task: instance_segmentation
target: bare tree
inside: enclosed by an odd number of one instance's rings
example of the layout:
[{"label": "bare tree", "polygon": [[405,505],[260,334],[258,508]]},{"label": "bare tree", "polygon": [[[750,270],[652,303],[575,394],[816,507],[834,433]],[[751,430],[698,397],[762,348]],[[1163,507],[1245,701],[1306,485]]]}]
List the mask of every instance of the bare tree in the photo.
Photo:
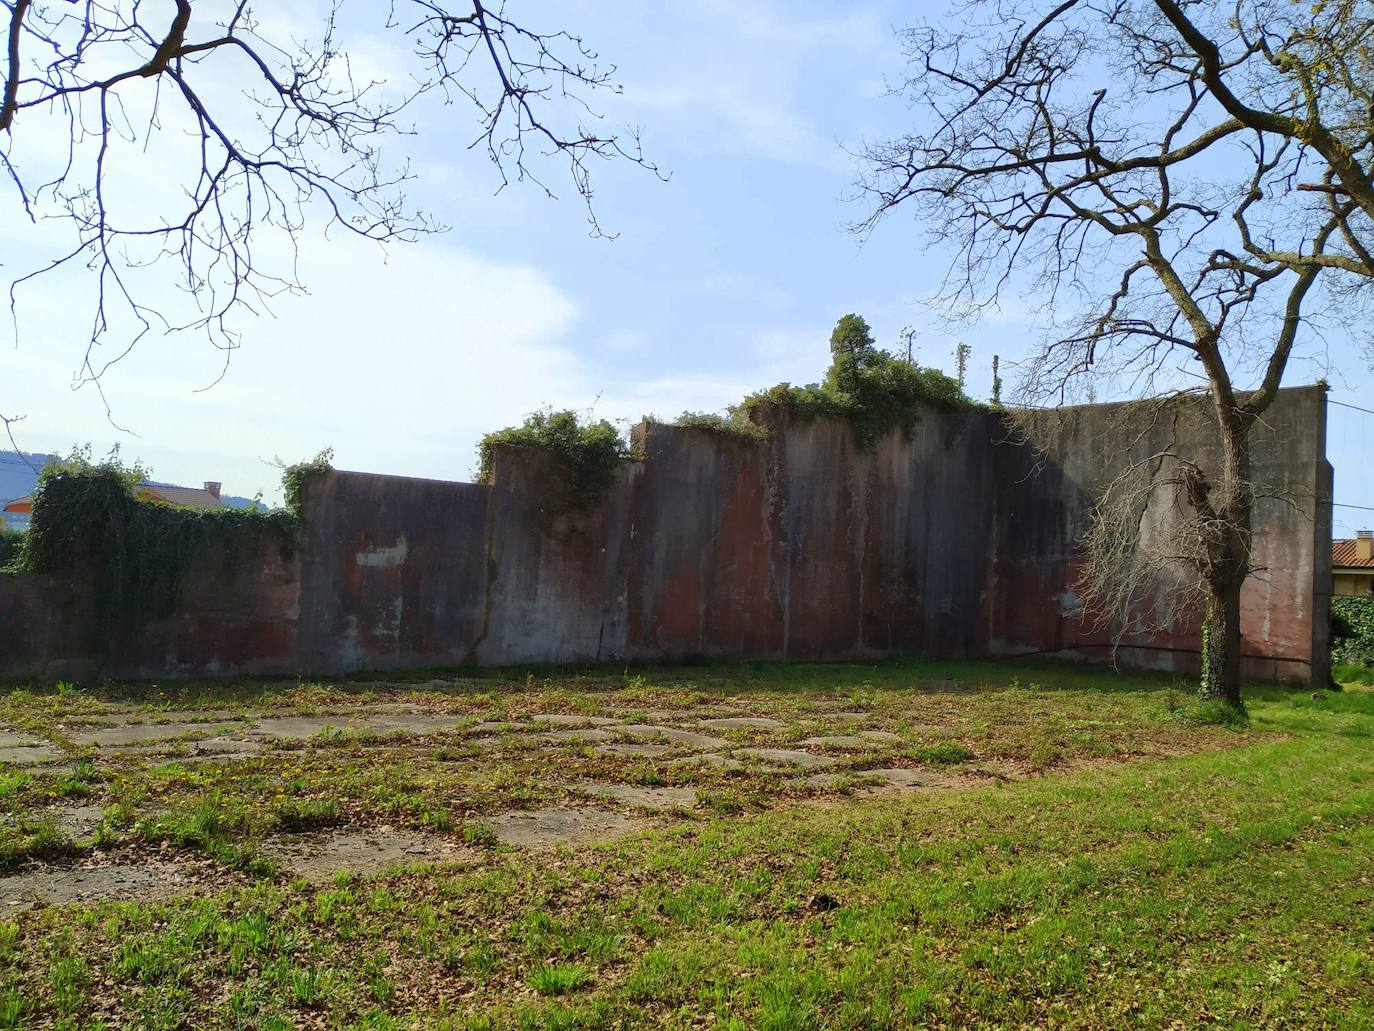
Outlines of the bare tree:
[{"label": "bare tree", "polygon": [[[1219,458],[1209,465],[1175,449],[1151,459],[1170,468],[1123,480],[1103,500],[1088,540],[1087,604],[1110,611],[1123,600],[1111,587],[1119,574],[1149,566],[1178,603],[1201,597],[1205,620],[1203,692],[1240,705],[1240,590],[1250,571],[1250,533],[1255,496],[1249,443],[1314,316],[1337,317],[1374,279],[1374,4],[1352,0],[1241,0],[1232,6],[1190,0],[975,0],[958,8],[956,29],[918,28],[903,33],[911,70],[901,89],[926,119],[917,132],[866,146],[861,184],[872,203],[871,216],[856,228],[867,232],[901,206],[914,207],[933,240],[955,254],[940,298],[951,310],[975,316],[1018,287],[1038,302],[1049,331],[1022,387],[1025,400],[1061,399],[1084,377],[1104,375],[1151,394],[1201,375],[1210,408]],[[1171,492],[1189,514],[1186,531],[1157,549],[1122,548],[1157,491]]]},{"label": "bare tree", "polygon": [[[57,219],[66,242],[52,262],[13,274],[9,299],[15,318],[25,285],[68,267],[89,266],[96,282],[95,305],[80,378],[99,386],[101,374],[152,329],[199,331],[227,354],[238,345],[234,317],[260,308],[273,295],[299,287],[294,261],[265,258],[266,239],[280,235],[291,253],[307,225],[334,226],[375,241],[407,240],[442,227],[409,203],[404,190],[412,171],[389,150],[405,151],[409,110],[425,95],[469,105],[471,120],[461,122],[459,142],[484,152],[499,170],[499,183],[527,180],[553,195],[547,166],[565,177],[585,202],[594,234],[592,168],[598,160],[622,159],[657,172],[640,150],[637,131],[605,132],[589,104],[594,93],[619,91],[613,73],[578,36],[567,31],[541,31],[507,14],[505,4],[470,0],[404,0],[354,7],[383,43],[398,46],[407,63],[385,79],[361,71],[340,30],[340,0],[306,24],[294,24],[276,4],[256,13],[244,0],[176,0],[2,0],[6,43],[0,80],[0,166],[15,212],[35,221]],[[164,308],[170,279],[194,302],[189,317],[178,322]]]}]

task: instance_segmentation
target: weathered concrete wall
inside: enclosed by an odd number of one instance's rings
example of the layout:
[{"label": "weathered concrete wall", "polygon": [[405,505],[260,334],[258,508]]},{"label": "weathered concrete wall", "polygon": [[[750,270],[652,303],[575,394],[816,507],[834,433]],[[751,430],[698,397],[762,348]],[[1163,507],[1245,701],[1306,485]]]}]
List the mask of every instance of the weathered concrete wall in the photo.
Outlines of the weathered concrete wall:
[{"label": "weathered concrete wall", "polygon": [[460,664],[471,659],[474,642],[480,639],[486,616],[487,523],[491,491],[486,486],[400,477],[336,472],[313,481],[305,499],[300,544],[300,598],[297,665],[307,671],[344,671]]},{"label": "weathered concrete wall", "polygon": [[[768,439],[650,423],[636,429],[637,461],[625,463],[605,497],[587,510],[570,505],[547,454],[509,448],[496,454],[491,486],[336,472],[311,481],[295,549],[264,543],[233,555],[212,547],[188,573],[178,611],[128,642],[98,641],[94,585],[27,576],[0,576],[0,676],[25,677],[191,673],[331,673],[358,669],[691,657],[836,658],[908,653],[953,656],[1041,654],[1105,661],[1113,657],[1110,636],[1083,625],[1073,594],[1078,540],[1098,489],[1127,463],[1173,443],[1208,465],[1206,425],[1186,414],[1143,426],[1128,405],[1066,409],[1028,447],[991,412],[923,412],[910,439],[895,431],[869,450],[858,449],[847,424],[832,420],[796,421],[779,412]],[[1283,487],[1284,500],[1263,500],[1256,511],[1255,560],[1265,570],[1245,588],[1243,626],[1250,675],[1324,680],[1330,477],[1324,454],[1324,395],[1315,387],[1284,391],[1256,437],[1257,477]],[[1115,658],[1124,664],[1191,672],[1197,667],[1198,627],[1186,619],[1149,639],[1129,637]]]},{"label": "weathered concrete wall", "polygon": [[[1204,398],[1160,410],[1154,404],[1099,405],[1060,409],[1030,423],[1031,448],[999,447],[997,526],[993,543],[997,558],[990,592],[995,600],[988,647],[992,654],[1020,654],[1040,650],[1066,657],[1100,661],[1114,656],[1112,633],[1083,624],[1073,585],[1079,568],[1074,544],[1085,530],[1100,489],[1124,469],[1172,447],[1211,474],[1219,464]],[[1285,389],[1252,434],[1253,478],[1262,491],[1254,509],[1253,564],[1257,571],[1247,582],[1242,597],[1242,643],[1246,676],[1327,682],[1327,596],[1329,592],[1331,471],[1325,457],[1325,395],[1320,387]],[[1201,642],[1199,616],[1195,613],[1151,634],[1126,635],[1114,658],[1124,665],[1196,673]],[[1172,519],[1172,493],[1160,490],[1142,525]]]}]

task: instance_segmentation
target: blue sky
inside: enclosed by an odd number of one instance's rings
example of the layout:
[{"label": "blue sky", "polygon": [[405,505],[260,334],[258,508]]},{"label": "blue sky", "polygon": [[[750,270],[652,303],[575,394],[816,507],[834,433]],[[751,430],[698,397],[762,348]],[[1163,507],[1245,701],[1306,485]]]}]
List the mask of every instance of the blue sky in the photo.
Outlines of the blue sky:
[{"label": "blue sky", "polygon": [[[973,345],[969,392],[987,397],[993,353],[1013,362],[1034,342],[1033,303],[1016,303],[978,326],[949,330],[920,303],[937,288],[944,266],[909,219],[897,217],[864,242],[843,229],[864,210],[850,200],[854,170],[844,148],[908,124],[909,111],[884,88],[903,68],[892,28],[926,12],[908,3],[729,2],[512,2],[512,11],[539,25],[574,26],[619,69],[625,93],[601,103],[609,125],[641,124],[647,151],[672,177],[666,184],[630,166],[597,168],[599,217],[617,240],[590,239],[580,203],[567,189],[556,202],[519,183],[494,196],[499,180],[480,152],[465,149],[473,128],[465,109],[424,106],[411,152],[418,178],[411,195],[453,229],[417,244],[380,248],[336,235],[306,238],[299,259],[309,295],[279,298],[270,316],[243,323],[244,339],[222,383],[199,393],[220,371],[221,356],[192,338],[149,337],[103,381],[120,432],[113,429],[94,390],[70,388],[85,332],[73,300],[81,284],[53,282],[27,295],[17,349],[0,351],[0,410],[27,412],[19,442],[29,450],[61,450],[85,441],[145,459],[160,479],[183,482],[220,479],[231,493],[276,495],[278,474],[264,459],[296,460],[332,445],[339,467],[455,479],[471,476],[477,437],[546,404],[586,409],[627,424],[642,415],[718,409],[760,385],[817,380],[827,361],[826,339],[836,318],[852,310],[867,316],[881,342],[894,345],[903,325],[916,326],[920,361],[951,370],[957,339]],[[1374,506],[1374,417],[1333,407],[1330,438],[1339,501]],[[1335,339],[1313,360],[1294,363],[1289,384],[1329,377],[1335,398],[1374,408],[1374,379],[1346,342]],[[351,44],[384,70],[400,60],[359,23],[344,23]],[[3,256],[7,270],[51,253],[51,240],[32,232]],[[1337,529],[1374,524],[1374,514],[1337,509]],[[283,8],[308,19],[308,0]]]}]

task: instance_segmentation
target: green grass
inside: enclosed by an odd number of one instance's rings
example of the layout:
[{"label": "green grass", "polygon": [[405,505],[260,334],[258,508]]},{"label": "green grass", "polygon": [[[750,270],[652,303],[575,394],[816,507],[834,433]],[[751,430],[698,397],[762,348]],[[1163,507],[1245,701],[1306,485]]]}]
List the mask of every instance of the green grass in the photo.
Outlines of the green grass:
[{"label": "green grass", "polygon": [[1353,664],[1342,664],[1334,667],[1332,673],[1333,680],[1339,684],[1374,685],[1374,670],[1366,666]]},{"label": "green grass", "polygon": [[[217,890],[175,899],[34,910],[0,925],[0,1026],[338,1028],[594,1027],[847,1028],[967,1027],[1374,1027],[1374,693],[1358,685],[1334,693],[1251,686],[1244,720],[1199,707],[1166,680],[1060,667],[910,662],[904,664],[706,667],[605,677],[554,674],[495,693],[484,679],[435,700],[483,716],[517,717],[533,708],[619,715],[724,701],[789,723],[766,744],[781,746],[819,730],[819,705],[865,712],[868,727],[902,734],[890,760],[939,765],[939,777],[994,760],[1021,771],[1022,779],[967,779],[965,787],[903,796],[796,792],[751,770],[709,771],[693,814],[607,846],[552,854],[477,848],[469,865],[310,885],[243,862],[260,836],[291,822],[397,819],[421,826],[427,813],[458,812],[453,838],[491,845],[483,807],[538,788],[538,762],[554,777],[617,772],[623,783],[688,783],[668,760],[586,758],[583,750],[530,760],[518,749],[489,752],[478,784],[452,772],[454,761],[395,757],[376,746],[332,739],[222,770],[176,764],[121,767],[90,779],[92,792],[117,807],[163,800],[167,814],[135,822],[130,848],[174,847],[221,861],[227,869]],[[7,703],[30,713],[94,704],[85,693]],[[4,806],[48,798],[50,779],[15,785]],[[444,748],[462,755],[461,734]]]}]

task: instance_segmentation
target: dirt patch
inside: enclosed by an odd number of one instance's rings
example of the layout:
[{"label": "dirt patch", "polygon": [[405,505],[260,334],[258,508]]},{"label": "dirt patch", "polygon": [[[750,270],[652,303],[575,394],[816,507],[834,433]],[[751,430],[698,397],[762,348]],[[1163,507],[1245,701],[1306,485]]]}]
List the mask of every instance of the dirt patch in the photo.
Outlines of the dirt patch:
[{"label": "dirt patch", "polygon": [[111,899],[126,901],[155,899],[190,890],[198,883],[191,869],[165,861],[152,860],[138,863],[93,864],[66,868],[44,867],[0,878],[0,914],[11,914],[39,906],[57,906]]},{"label": "dirt patch", "polygon": [[488,821],[497,839],[503,844],[532,849],[609,841],[647,827],[647,821],[634,819],[618,813],[597,810],[549,808],[538,810],[502,813]]},{"label": "dirt patch", "polygon": [[334,832],[307,833],[275,836],[264,842],[261,849],[263,856],[279,864],[286,873],[316,882],[328,881],[337,873],[371,874],[402,865],[472,861],[475,857],[474,851],[444,837],[388,827],[371,829],[347,829]]}]

